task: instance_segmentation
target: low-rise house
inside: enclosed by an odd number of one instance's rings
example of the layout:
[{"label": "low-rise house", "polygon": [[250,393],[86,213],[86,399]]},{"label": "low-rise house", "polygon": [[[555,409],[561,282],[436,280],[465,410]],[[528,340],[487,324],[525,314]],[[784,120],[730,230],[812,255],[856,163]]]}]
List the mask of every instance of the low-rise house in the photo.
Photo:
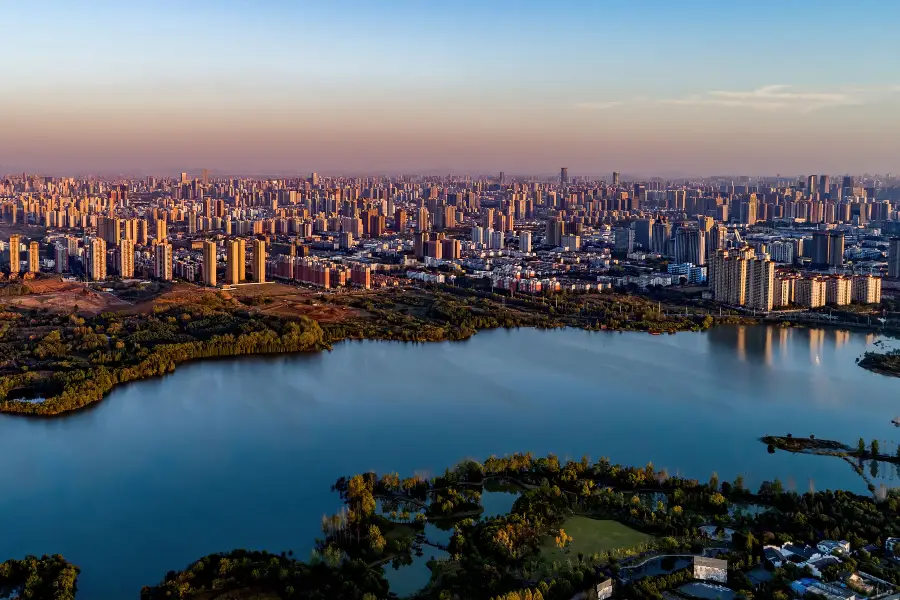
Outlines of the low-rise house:
[{"label": "low-rise house", "polygon": [[693,578],[703,581],[727,582],[727,574],[728,562],[725,560],[695,556],[693,560]]},{"label": "low-rise house", "polygon": [[850,542],[843,540],[839,541],[827,540],[823,540],[816,545],[817,549],[824,555],[845,554],[849,554],[850,550]]},{"label": "low-rise house", "polygon": [[772,567],[779,568],[785,563],[786,559],[780,548],[773,546],[765,546],[762,550],[767,561],[772,564]]},{"label": "low-rise house", "polygon": [[782,546],[781,550],[783,555],[792,562],[800,564],[818,559],[823,556],[818,550],[807,545],[803,545],[788,543]]},{"label": "low-rise house", "polygon": [[809,567],[814,576],[821,578],[824,570],[826,567],[834,565],[841,564],[841,561],[837,558],[833,556],[827,556],[806,562],[805,566]]},{"label": "low-rise house", "polygon": [[857,594],[848,588],[826,583],[809,578],[803,578],[795,581],[791,585],[791,589],[801,597],[807,594],[812,594],[823,597],[826,600],[857,600]]}]

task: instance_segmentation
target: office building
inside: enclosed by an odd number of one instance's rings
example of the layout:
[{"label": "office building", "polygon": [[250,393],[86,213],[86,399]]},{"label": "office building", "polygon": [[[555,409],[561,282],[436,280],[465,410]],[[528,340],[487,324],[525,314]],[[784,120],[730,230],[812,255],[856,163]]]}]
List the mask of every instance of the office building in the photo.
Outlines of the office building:
[{"label": "office building", "polygon": [[256,239],[252,243],[252,251],[251,274],[254,282],[259,283],[265,283],[266,252],[266,244],[264,240]]},{"label": "office building", "polygon": [[844,235],[841,233],[833,233],[830,238],[829,259],[828,263],[831,267],[838,268],[842,268],[845,245]]},{"label": "office building", "polygon": [[442,256],[444,260],[457,260],[461,258],[461,244],[459,240],[455,239],[445,239],[441,240],[442,250]]},{"label": "office building", "polygon": [[618,172],[613,172],[613,180],[612,185],[617,188],[620,184],[620,173]]},{"label": "office building", "polygon": [[807,182],[807,193],[809,197],[813,197],[819,191],[817,181],[817,175],[809,175]]},{"label": "office building", "polygon": [[38,273],[40,270],[40,247],[38,241],[30,241],[28,248],[28,271],[32,273]]},{"label": "office building", "polygon": [[202,243],[203,269],[203,283],[208,286],[216,287],[216,277],[217,261],[216,246],[215,242],[205,239]]},{"label": "office building", "polygon": [[808,277],[797,280],[795,288],[795,303],[799,306],[810,308],[817,308],[825,305],[826,301],[826,282],[824,278],[820,277]]},{"label": "office building", "polygon": [[659,254],[666,254],[668,251],[668,246],[671,235],[671,225],[668,221],[658,220],[652,225],[652,234],[650,237],[650,251]]},{"label": "office building", "polygon": [[173,253],[171,244],[167,242],[163,242],[156,245],[154,249],[154,278],[165,281],[171,281],[173,277]]},{"label": "office building", "polygon": [[700,266],[706,265],[706,248],[705,233],[697,229],[690,229],[682,227],[675,231],[675,252],[674,254],[676,263],[690,263]]},{"label": "office building", "polygon": [[889,242],[888,255],[888,270],[887,277],[894,279],[900,279],[900,237],[892,237]]},{"label": "office building", "polygon": [[563,188],[569,185],[568,171],[566,167],[562,167],[560,170],[560,184]]},{"label": "office building", "polygon": [[652,243],[653,225],[655,224],[655,220],[651,218],[644,218],[642,219],[638,219],[634,222],[635,236],[635,243],[645,250],[650,251],[652,250]]},{"label": "office building", "polygon": [[118,250],[118,263],[117,268],[119,276],[124,279],[134,277],[134,241],[126,238],[120,239]]},{"label": "office building", "polygon": [[107,254],[106,256],[107,246],[106,241],[100,237],[92,238],[88,247],[88,274],[91,280],[98,281],[106,280],[107,275]]},{"label": "office building", "polygon": [[851,290],[851,301],[863,304],[877,304],[881,302],[882,284],[882,278],[870,275],[854,275],[852,279]]},{"label": "office building", "polygon": [[615,251],[629,254],[634,251],[635,239],[635,231],[629,227],[623,227],[615,229],[615,238],[614,245]]},{"label": "office building", "polygon": [[831,233],[826,231],[813,233],[810,251],[810,257],[812,265],[820,268],[827,267],[831,261],[831,251],[832,247],[831,238]]},{"label": "office building", "polygon": [[21,266],[21,236],[14,234],[10,236],[9,241],[10,273],[19,273]]}]

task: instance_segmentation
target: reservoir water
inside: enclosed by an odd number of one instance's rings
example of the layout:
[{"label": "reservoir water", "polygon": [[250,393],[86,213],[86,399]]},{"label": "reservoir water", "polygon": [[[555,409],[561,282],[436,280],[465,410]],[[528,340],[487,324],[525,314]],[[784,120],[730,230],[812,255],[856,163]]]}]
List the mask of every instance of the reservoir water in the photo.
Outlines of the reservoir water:
[{"label": "reservoir water", "polygon": [[[305,558],[319,533],[320,517],[341,507],[330,487],[337,477],[367,470],[433,474],[465,458],[525,451],[571,458],[608,456],[614,462],[643,465],[650,461],[670,472],[705,480],[716,470],[723,481],[742,473],[751,487],[776,477],[797,490],[843,488],[865,493],[865,483],[841,460],[783,453],[769,454],[757,438],[768,433],[818,436],[853,443],[859,438],[882,440],[882,448],[894,448],[900,438],[890,420],[900,413],[900,380],[864,371],[853,363],[876,338],[845,331],[759,327],[720,327],[707,332],[661,335],[522,330],[482,332],[467,342],[434,344],[351,342],[339,344],[331,353],[198,363],[181,367],[173,375],[120,388],[95,407],[62,418],[45,420],[0,415],[0,476],[0,557],[59,552],[82,568],[78,600],[114,600],[138,597],[139,589],[207,554],[242,547],[294,552]],[[877,480],[893,486],[897,477],[891,465],[880,465]]]}]

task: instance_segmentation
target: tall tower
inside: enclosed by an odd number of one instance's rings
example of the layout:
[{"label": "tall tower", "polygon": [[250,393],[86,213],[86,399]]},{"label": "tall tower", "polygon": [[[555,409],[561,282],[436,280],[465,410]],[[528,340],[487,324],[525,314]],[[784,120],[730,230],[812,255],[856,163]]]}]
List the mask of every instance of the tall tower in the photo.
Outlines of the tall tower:
[{"label": "tall tower", "polygon": [[227,242],[226,271],[226,282],[230,284],[235,284],[241,282],[240,271],[240,263],[244,260],[240,252],[240,245],[239,240],[231,240]]},{"label": "tall tower", "polygon": [[620,173],[618,172],[613,172],[613,182],[612,182],[614,187],[618,187],[620,184]]},{"label": "tall tower", "polygon": [[265,283],[266,250],[266,245],[265,241],[258,239],[254,239],[252,245],[252,273],[253,281],[257,283]]},{"label": "tall tower", "polygon": [[40,249],[38,241],[31,241],[28,248],[28,272],[37,273],[40,271]]},{"label": "tall tower", "polygon": [[127,238],[122,238],[119,243],[119,260],[118,269],[120,277],[125,278],[132,278],[134,275],[134,241]]},{"label": "tall tower", "polygon": [[21,265],[20,257],[21,237],[16,234],[12,234],[9,239],[10,267],[10,273],[19,273]]},{"label": "tall tower", "polygon": [[154,274],[155,278],[166,281],[172,280],[172,246],[166,241],[156,245],[154,253]]},{"label": "tall tower", "polygon": [[900,279],[900,237],[892,237],[889,242],[888,261],[888,278]]},{"label": "tall tower", "polygon": [[569,181],[568,176],[568,171],[566,167],[562,167],[560,170],[560,186],[564,187],[568,186]]},{"label": "tall tower", "polygon": [[205,285],[210,286],[216,286],[216,246],[214,242],[206,240],[202,243],[203,263],[203,280]]},{"label": "tall tower", "polygon": [[238,240],[239,245],[238,252],[239,259],[238,264],[238,273],[239,281],[244,281],[247,279],[246,274],[246,242],[243,238]]},{"label": "tall tower", "polygon": [[91,239],[90,245],[89,262],[89,274],[91,279],[95,281],[106,280],[106,251],[107,245],[105,240],[99,236]]}]

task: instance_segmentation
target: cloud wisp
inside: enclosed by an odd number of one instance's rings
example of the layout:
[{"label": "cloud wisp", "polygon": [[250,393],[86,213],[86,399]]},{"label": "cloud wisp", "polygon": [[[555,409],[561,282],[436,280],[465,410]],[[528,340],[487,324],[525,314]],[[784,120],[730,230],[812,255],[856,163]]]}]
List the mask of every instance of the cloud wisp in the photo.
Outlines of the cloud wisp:
[{"label": "cloud wisp", "polygon": [[794,91],[790,85],[768,85],[753,90],[745,91],[732,91],[714,90],[701,95],[693,95],[685,98],[660,100],[662,104],[683,105],[708,105],[774,111],[784,111],[805,113],[827,108],[864,104],[861,97],[845,91],[831,92],[804,92]]},{"label": "cloud wisp", "polygon": [[620,106],[625,103],[621,101],[606,101],[604,102],[582,102],[575,105],[576,108],[586,110],[603,110]]}]

